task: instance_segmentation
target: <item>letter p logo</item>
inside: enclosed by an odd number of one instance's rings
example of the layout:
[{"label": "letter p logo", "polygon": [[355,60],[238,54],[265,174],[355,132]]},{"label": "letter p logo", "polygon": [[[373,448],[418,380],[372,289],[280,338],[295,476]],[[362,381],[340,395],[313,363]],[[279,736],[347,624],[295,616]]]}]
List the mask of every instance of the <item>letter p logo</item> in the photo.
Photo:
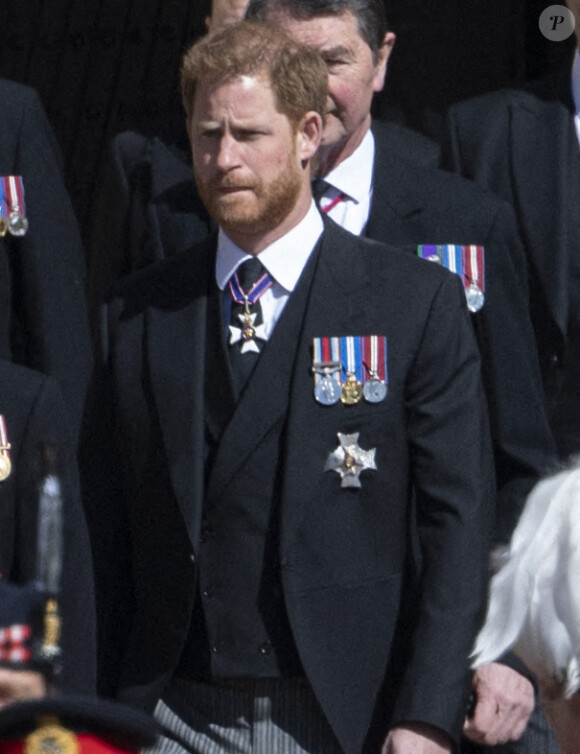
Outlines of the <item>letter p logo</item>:
[{"label": "letter p logo", "polygon": [[574,31],[575,25],[574,15],[565,5],[551,5],[542,12],[539,18],[539,27],[542,34],[551,41],[558,42],[569,38]]}]

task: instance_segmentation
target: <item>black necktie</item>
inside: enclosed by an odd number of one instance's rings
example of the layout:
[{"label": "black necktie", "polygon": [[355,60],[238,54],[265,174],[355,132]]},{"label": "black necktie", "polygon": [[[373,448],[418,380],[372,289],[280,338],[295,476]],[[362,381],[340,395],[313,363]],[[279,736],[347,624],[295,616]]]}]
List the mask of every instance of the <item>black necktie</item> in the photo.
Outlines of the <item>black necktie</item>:
[{"label": "black necktie", "polygon": [[232,300],[230,325],[229,352],[231,366],[235,384],[240,394],[257,362],[264,339],[262,311],[259,297],[263,291],[261,286],[256,300],[252,303],[255,284],[261,280],[267,272],[257,257],[246,260],[239,268],[233,277],[228,286]]},{"label": "black necktie", "polygon": [[320,178],[315,178],[312,182],[312,194],[314,199],[317,206],[320,207],[320,201],[328,189],[331,188],[331,184]]}]

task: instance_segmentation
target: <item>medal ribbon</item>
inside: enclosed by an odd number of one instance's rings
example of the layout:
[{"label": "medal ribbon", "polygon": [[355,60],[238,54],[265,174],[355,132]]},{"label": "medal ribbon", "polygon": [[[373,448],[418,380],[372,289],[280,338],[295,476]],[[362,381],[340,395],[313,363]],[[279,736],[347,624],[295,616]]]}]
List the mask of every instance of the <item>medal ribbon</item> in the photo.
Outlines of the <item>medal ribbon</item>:
[{"label": "medal ribbon", "polygon": [[485,293],[484,256],[484,246],[475,245],[464,246],[465,272],[465,280],[467,286],[474,285]]},{"label": "medal ribbon", "polygon": [[21,176],[1,176],[0,183],[2,184],[3,208],[6,207],[8,211],[7,217],[14,214],[24,217],[26,215],[25,208],[24,191],[23,180]]},{"label": "medal ribbon", "polygon": [[378,379],[385,383],[388,383],[387,362],[387,340],[385,336],[370,335],[362,337],[362,361],[366,368],[367,373],[363,375],[363,384],[372,379]]},{"label": "medal ribbon", "polygon": [[364,375],[363,376],[361,345],[361,336],[344,336],[339,339],[340,343],[340,359],[344,369],[348,375],[354,375],[358,381],[362,383]]},{"label": "medal ribbon", "polygon": [[239,282],[236,272],[229,282],[230,292],[235,303],[243,305],[247,304],[252,305],[256,303],[263,293],[271,287],[274,281],[267,272],[252,286],[249,292],[245,294]]},{"label": "medal ribbon", "polygon": [[419,257],[431,261],[439,262],[450,271],[460,275],[465,288],[474,285],[484,292],[484,247],[476,245],[457,245],[451,244],[441,245],[425,244],[417,246],[417,253]]},{"label": "medal ribbon", "polygon": [[8,206],[5,195],[4,188],[4,178],[0,176],[0,216],[7,220],[9,216]]},{"label": "medal ribbon", "polygon": [[[335,337],[313,338],[313,366],[315,381],[315,385],[324,377],[331,377],[341,386],[341,371],[339,366],[341,361],[340,354],[340,347],[339,338]],[[337,368],[327,372],[322,364],[336,364]]]}]

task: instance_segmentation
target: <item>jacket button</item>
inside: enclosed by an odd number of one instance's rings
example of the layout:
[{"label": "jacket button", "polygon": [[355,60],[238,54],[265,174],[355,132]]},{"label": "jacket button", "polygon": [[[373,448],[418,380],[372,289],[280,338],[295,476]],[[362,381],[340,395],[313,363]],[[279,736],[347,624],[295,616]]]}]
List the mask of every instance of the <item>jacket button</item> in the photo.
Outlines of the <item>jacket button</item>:
[{"label": "jacket button", "polygon": [[260,654],[265,655],[270,655],[272,652],[272,646],[271,642],[267,641],[260,645],[259,650]]},{"label": "jacket button", "polygon": [[214,593],[212,589],[208,588],[204,589],[202,593],[204,598],[208,599],[212,599],[214,595]]},{"label": "jacket button", "polygon": [[196,561],[196,557],[194,553],[190,553],[190,561],[193,563],[197,562]]}]

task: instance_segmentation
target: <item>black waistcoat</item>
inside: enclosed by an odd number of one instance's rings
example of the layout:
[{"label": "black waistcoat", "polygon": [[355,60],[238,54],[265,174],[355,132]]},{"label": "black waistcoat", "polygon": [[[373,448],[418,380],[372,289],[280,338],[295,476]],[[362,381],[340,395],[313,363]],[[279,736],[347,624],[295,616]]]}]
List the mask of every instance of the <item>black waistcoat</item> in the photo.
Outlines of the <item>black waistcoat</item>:
[{"label": "black waistcoat", "polygon": [[[295,677],[303,674],[286,614],[279,573],[279,492],[284,456],[283,439],[286,418],[283,414],[254,450],[243,471],[218,498],[205,500],[198,561],[198,595],[190,632],[176,675],[195,678],[276,677]],[[259,400],[259,396],[243,394],[236,405],[229,369],[221,300],[217,292],[209,306],[206,351],[206,467],[211,468],[220,439],[232,415],[244,401]],[[276,389],[288,397],[292,370],[317,255],[315,250],[306,266],[295,290],[290,297],[270,339],[263,348],[255,370],[268,370]]]}]

